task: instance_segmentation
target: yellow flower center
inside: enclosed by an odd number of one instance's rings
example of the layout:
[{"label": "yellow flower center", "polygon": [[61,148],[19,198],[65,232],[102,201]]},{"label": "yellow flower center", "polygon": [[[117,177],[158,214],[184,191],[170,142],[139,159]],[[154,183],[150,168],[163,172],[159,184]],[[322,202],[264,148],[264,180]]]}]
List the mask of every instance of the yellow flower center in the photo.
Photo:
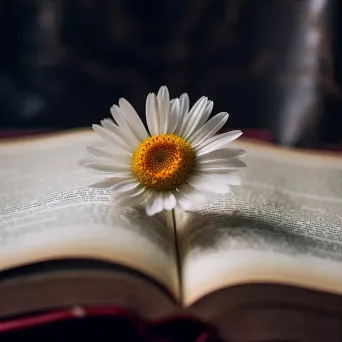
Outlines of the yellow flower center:
[{"label": "yellow flower center", "polygon": [[185,183],[192,171],[195,165],[195,154],[189,143],[183,139],[173,134],[163,134],[148,138],[138,147],[133,156],[132,165],[132,169],[134,174],[145,187],[151,190],[160,191],[167,191],[172,190]]}]

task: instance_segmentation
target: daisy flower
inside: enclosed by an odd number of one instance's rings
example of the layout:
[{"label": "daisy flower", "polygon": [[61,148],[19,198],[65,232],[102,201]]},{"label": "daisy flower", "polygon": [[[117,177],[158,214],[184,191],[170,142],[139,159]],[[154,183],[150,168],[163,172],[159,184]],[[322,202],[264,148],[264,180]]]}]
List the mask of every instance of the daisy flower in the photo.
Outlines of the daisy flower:
[{"label": "daisy flower", "polygon": [[93,125],[93,130],[104,139],[105,145],[101,147],[91,146],[87,150],[96,157],[81,160],[81,166],[106,174],[108,177],[90,187],[99,188],[109,188],[113,190],[116,198],[122,205],[127,206],[144,205],[147,215],[151,216],[164,210],[170,210],[177,208],[188,210],[202,204],[216,193],[224,193],[229,192],[231,186],[241,185],[240,178],[232,173],[246,166],[240,159],[245,155],[245,151],[240,149],[228,148],[230,143],[241,136],[242,132],[237,130],[215,135],[226,123],[229,113],[223,112],[218,114],[209,119],[214,104],[206,97],[202,97],[190,108],[188,95],[185,94],[171,101],[167,87],[162,86],[157,95],[150,93],[146,100],[146,112],[147,130],[136,112],[129,102],[121,98],[118,105],[114,105],[110,108],[113,119],[105,119],[101,121],[101,125]]}]

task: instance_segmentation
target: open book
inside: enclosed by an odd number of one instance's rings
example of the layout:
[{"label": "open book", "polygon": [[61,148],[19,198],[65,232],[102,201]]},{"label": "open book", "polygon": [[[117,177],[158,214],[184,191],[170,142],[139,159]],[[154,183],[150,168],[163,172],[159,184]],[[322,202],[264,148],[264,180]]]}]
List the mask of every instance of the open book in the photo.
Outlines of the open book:
[{"label": "open book", "polygon": [[112,305],[130,308],[151,320],[174,314],[192,315],[211,322],[219,328],[222,336],[228,338],[241,316],[236,308],[262,302],[274,305],[281,302],[324,310],[330,314],[341,314],[342,272],[342,158],[338,155],[297,151],[242,139],[231,146],[247,149],[247,168],[241,174],[243,183],[230,194],[218,197],[208,205],[190,212],[176,212],[147,217],[142,209],[124,208],[117,206],[109,189],[89,189],[88,185],[98,180],[99,175],[90,173],[77,164],[87,145],[97,142],[97,135],[83,130],[43,137],[0,143],[0,318],[73,305]]}]

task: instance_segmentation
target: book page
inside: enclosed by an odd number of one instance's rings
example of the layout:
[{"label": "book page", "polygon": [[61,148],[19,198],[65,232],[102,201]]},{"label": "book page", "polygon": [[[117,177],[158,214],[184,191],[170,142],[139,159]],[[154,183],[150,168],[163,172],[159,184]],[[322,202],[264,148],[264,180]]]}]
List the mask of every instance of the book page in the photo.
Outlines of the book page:
[{"label": "book page", "polygon": [[97,138],[94,133],[86,131],[30,140],[0,144],[0,270],[47,259],[70,258],[95,258],[115,262],[138,270],[152,277],[168,288],[176,298],[178,294],[178,278],[175,251],[174,233],[172,228],[166,224],[165,216],[147,217],[142,209],[128,209],[117,206],[110,190],[104,189],[91,189],[86,186],[102,179],[103,175],[89,172],[78,165],[79,160],[85,155],[87,145],[97,143]]},{"label": "book page", "polygon": [[274,283],[298,286],[342,294],[342,159],[338,156],[318,156],[312,153],[292,152],[283,148],[262,147],[244,142],[234,144],[247,150],[248,154],[246,158],[247,167],[242,174],[242,187],[234,188],[231,194],[217,196],[209,205],[194,211],[183,214],[177,212],[177,224],[182,243],[184,301],[188,306],[205,294],[227,286],[251,283]]}]

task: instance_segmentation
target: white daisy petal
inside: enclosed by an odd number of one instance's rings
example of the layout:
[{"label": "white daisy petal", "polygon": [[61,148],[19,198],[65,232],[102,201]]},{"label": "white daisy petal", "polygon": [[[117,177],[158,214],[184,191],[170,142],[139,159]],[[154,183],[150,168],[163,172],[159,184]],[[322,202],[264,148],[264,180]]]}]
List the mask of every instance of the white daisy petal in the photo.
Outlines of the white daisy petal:
[{"label": "white daisy petal", "polygon": [[174,132],[178,135],[181,136],[181,131],[185,121],[187,120],[189,112],[189,109],[190,103],[188,94],[185,93],[180,96],[179,101],[180,106],[179,107],[179,117],[178,122],[176,128]]},{"label": "white daisy petal", "polygon": [[232,131],[220,134],[211,138],[204,143],[195,148],[195,151],[198,157],[204,154],[209,153],[213,151],[225,148],[230,143],[235,140],[243,134],[240,130],[234,130],[236,131]]},{"label": "white daisy petal", "polygon": [[121,138],[122,138],[122,130],[117,126],[113,120],[108,119],[104,119],[100,121],[102,126]]},{"label": "white daisy petal", "polygon": [[199,166],[197,164],[196,169],[203,172],[214,173],[232,172],[242,168],[246,167],[246,164],[244,162],[237,159],[234,159],[229,162],[223,163],[225,162],[209,163],[203,164]]},{"label": "white daisy petal", "polygon": [[210,138],[220,130],[224,125],[228,119],[229,116],[228,113],[223,112],[216,115],[212,118],[196,131],[195,132],[190,138],[189,136],[189,141],[193,147],[195,147],[206,140]]},{"label": "white daisy petal", "polygon": [[101,120],[101,124],[103,128],[114,134],[120,138],[126,145],[130,147],[130,149],[134,148],[138,144],[141,142],[136,138],[131,130],[131,128],[125,123],[120,127],[116,125],[112,119],[108,119],[105,119]]},{"label": "white daisy petal", "polygon": [[127,173],[131,172],[131,169],[129,165],[122,165],[124,164],[119,165],[115,165],[112,163],[103,163],[97,162],[99,163],[83,163],[82,166],[86,168],[92,169],[100,172],[107,173],[118,173],[127,172]]},{"label": "white daisy petal", "polygon": [[181,136],[187,139],[197,126],[197,125],[201,118],[205,110],[208,100],[206,97],[201,97],[203,98],[199,99],[191,109],[187,117],[187,118],[188,119],[183,121],[183,126],[181,132]]},{"label": "white daisy petal", "polygon": [[[110,175],[111,178],[128,178],[132,176],[132,174],[127,172],[104,172],[97,170],[90,169],[90,171],[94,172],[95,173],[107,174]],[[97,184],[96,182],[95,184]]]},{"label": "white daisy petal", "polygon": [[116,149],[115,151],[113,150],[109,151],[99,148],[91,146],[88,146],[87,148],[88,152],[95,155],[99,157],[113,160],[117,160],[117,158],[125,158],[127,161],[132,159],[132,155],[126,151]]},{"label": "white daisy petal", "polygon": [[157,97],[159,105],[160,115],[159,130],[159,134],[166,134],[168,130],[170,111],[170,99],[169,92],[166,86],[163,86],[159,89]]},{"label": "white daisy petal", "polygon": [[215,181],[219,182],[222,185],[227,185],[236,186],[241,185],[241,181],[240,177],[234,174],[230,173],[217,174],[213,173],[208,173],[204,171],[203,172],[199,171],[197,171],[193,174],[199,176],[205,176],[203,177],[210,175],[208,176],[214,177]]},{"label": "white daisy petal", "polygon": [[229,188],[226,184],[222,184],[219,179],[214,177],[215,176],[209,174],[205,174],[207,175],[195,176],[194,175],[189,178],[188,183],[189,184],[195,188],[198,189],[208,192],[222,193],[226,193],[229,192]]},{"label": "white daisy petal", "polygon": [[191,208],[191,200],[190,200],[186,197],[180,192],[174,191],[173,193],[175,197],[177,202],[177,206],[178,206],[183,210],[190,210]]},{"label": "white daisy petal", "polygon": [[163,194],[161,193],[154,192],[149,198],[146,203],[145,208],[146,212],[148,216],[152,216],[162,211],[163,209]]},{"label": "white daisy petal", "polygon": [[[100,121],[101,124],[104,128],[118,136],[125,142],[126,136],[127,134],[131,134],[131,131],[125,122],[120,128],[111,118],[106,118]],[[112,109],[114,107],[113,105]],[[115,111],[115,109],[112,110]]]},{"label": "white daisy petal", "polygon": [[110,109],[111,114],[114,120],[117,125],[118,126],[122,129],[124,129],[126,127],[127,127],[124,116],[122,113],[122,109],[117,105],[114,104]]},{"label": "white daisy petal", "polygon": [[115,167],[115,163],[106,161],[97,157],[96,157],[88,156],[90,157],[85,157],[79,160],[79,165],[84,166],[82,167],[87,167],[91,164],[92,165],[103,164],[114,165]]},{"label": "white daisy petal", "polygon": [[240,158],[244,157],[246,155],[246,151],[242,149],[230,148],[224,148],[226,149],[216,150],[206,154],[204,154],[196,158],[196,162],[200,164],[203,164],[214,161],[224,161],[229,159]]},{"label": "white daisy petal", "polygon": [[179,187],[179,192],[187,198],[198,203],[198,202],[202,202],[207,199],[207,194],[200,190],[193,187],[192,185],[186,183]]},{"label": "white daisy petal", "polygon": [[131,147],[135,147],[138,146],[141,142],[141,140],[136,132],[132,128],[132,123],[129,124],[127,121],[126,114],[121,108],[116,105],[113,105],[110,110],[113,117],[122,133],[123,137],[127,143],[129,143]]},{"label": "white daisy petal", "polygon": [[131,170],[131,163],[132,157],[128,156],[124,156],[126,157],[119,158],[109,161],[102,159],[90,157],[85,158],[81,159],[80,164],[81,162],[83,166],[92,168],[93,167],[88,165],[94,165],[92,166],[99,165],[105,165],[105,167],[110,167],[111,165],[114,169],[127,170]]},{"label": "white daisy petal", "polygon": [[160,212],[164,209],[164,198],[163,193],[155,193],[154,198],[153,208],[154,212],[153,215],[154,215]]},{"label": "white daisy petal", "polygon": [[99,182],[89,185],[90,188],[110,188],[114,186],[116,184],[122,181],[124,181],[128,179],[128,177],[124,178],[120,177],[115,178],[111,177],[109,178],[107,178]]},{"label": "white daisy petal", "polygon": [[169,211],[175,208],[177,203],[175,196],[171,192],[169,193],[165,193],[163,197],[164,197],[164,209]]},{"label": "white daisy petal", "polygon": [[124,199],[128,197],[133,198],[140,195],[144,193],[145,189],[142,187],[137,187],[124,191],[118,192],[114,192],[114,196],[116,200],[120,203],[124,202]]},{"label": "white daisy petal", "polygon": [[190,209],[191,209],[205,205],[208,203],[211,197],[209,192],[200,191],[199,189],[196,189],[188,184],[185,184],[190,187],[191,190],[186,192],[184,195],[189,201],[190,203]]},{"label": "white daisy petal", "polygon": [[199,168],[204,169],[208,167],[216,166],[220,166],[225,167],[223,166],[230,167],[245,167],[245,163],[239,159],[229,159],[225,160],[221,160],[217,161],[213,160],[214,161],[209,161],[206,163],[202,163],[199,167]]},{"label": "white daisy petal", "polygon": [[132,147],[130,146],[120,138],[121,137],[106,129],[98,125],[93,125],[92,127],[94,131],[104,139],[110,142],[124,150],[128,152],[132,152]]},{"label": "white daisy petal", "polygon": [[145,211],[148,216],[153,216],[154,214],[153,207],[153,203],[154,203],[152,199],[153,195],[150,195],[146,201],[144,205],[145,207]]},{"label": "white daisy petal", "polygon": [[138,205],[144,205],[144,204],[148,199],[150,195],[151,197],[152,192],[151,191],[144,188],[140,188],[138,192],[134,193],[133,195],[123,196],[119,198],[116,198],[119,204],[123,206],[128,206],[132,207]]},{"label": "white daisy petal", "polygon": [[200,127],[204,124],[205,124],[208,119],[209,118],[212,111],[214,105],[213,101],[208,101],[207,105],[203,114],[196,128],[196,129]]},{"label": "white daisy petal", "polygon": [[126,121],[135,133],[141,142],[149,137],[145,127],[137,113],[133,107],[128,101],[123,98],[122,98],[120,99],[119,100],[119,104],[120,108],[124,111]]},{"label": "white daisy petal", "polygon": [[147,97],[146,102],[146,119],[149,131],[152,136],[154,135],[158,135],[159,133],[160,118],[159,109],[159,104],[155,94],[154,93],[150,93]]},{"label": "white daisy petal", "polygon": [[187,93],[185,93],[180,96],[180,101],[181,111],[182,115],[185,115],[189,113],[190,106],[190,102],[189,97]]},{"label": "white daisy petal", "polygon": [[99,162],[98,158],[89,157],[85,157],[85,158],[80,159],[78,163],[80,166],[84,166],[88,164],[97,163]]},{"label": "white daisy petal", "polygon": [[173,100],[172,100],[170,113],[169,122],[167,133],[170,134],[174,133],[177,127],[180,115],[180,102],[178,98],[177,98]]},{"label": "white daisy petal", "polygon": [[136,188],[140,186],[140,183],[135,179],[134,178],[130,178],[130,179],[125,180],[116,184],[112,187],[112,190],[116,193],[124,193],[129,192],[136,189]]}]

